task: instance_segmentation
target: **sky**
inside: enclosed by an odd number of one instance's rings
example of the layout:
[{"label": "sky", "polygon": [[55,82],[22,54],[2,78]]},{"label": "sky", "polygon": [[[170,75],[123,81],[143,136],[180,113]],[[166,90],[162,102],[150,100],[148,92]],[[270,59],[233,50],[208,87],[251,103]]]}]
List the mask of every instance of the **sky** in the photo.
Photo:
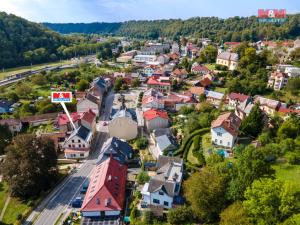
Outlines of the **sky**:
[{"label": "sky", "polygon": [[75,22],[119,22],[131,20],[145,20],[178,18],[185,19],[197,16],[216,16],[222,18],[226,18],[234,16],[244,16],[257,15],[257,9],[286,9],[288,13],[292,14],[296,13],[300,13],[300,0],[0,0],[0,11],[14,14],[35,22],[52,22],[56,23]]}]

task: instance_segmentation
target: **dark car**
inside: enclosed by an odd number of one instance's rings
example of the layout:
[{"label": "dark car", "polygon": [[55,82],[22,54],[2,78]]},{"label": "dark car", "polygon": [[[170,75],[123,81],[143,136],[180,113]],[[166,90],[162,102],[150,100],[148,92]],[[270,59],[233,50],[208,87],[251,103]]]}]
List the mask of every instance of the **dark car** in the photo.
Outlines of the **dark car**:
[{"label": "dark car", "polygon": [[87,191],[89,185],[89,181],[87,180],[86,180],[83,185],[80,192],[81,194],[85,194]]},{"label": "dark car", "polygon": [[72,207],[75,208],[80,208],[83,202],[82,199],[82,197],[76,197],[72,202]]}]

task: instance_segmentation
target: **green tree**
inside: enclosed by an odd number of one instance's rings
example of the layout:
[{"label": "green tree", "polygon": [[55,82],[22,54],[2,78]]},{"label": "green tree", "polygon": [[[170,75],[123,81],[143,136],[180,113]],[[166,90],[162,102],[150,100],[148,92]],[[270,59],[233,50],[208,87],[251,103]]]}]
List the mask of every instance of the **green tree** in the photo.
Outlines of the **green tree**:
[{"label": "green tree", "polygon": [[3,173],[4,180],[8,182],[11,191],[14,196],[18,196],[24,198],[26,198],[38,195],[41,191],[49,189],[55,178],[57,159],[54,143],[50,139],[42,138],[38,138],[30,134],[20,135],[15,137],[11,145],[8,146],[6,150],[7,151],[6,158],[2,166],[1,172]]},{"label": "green tree", "polygon": [[149,181],[150,179],[150,178],[147,172],[143,169],[138,173],[137,178],[138,185],[139,184],[143,184]]},{"label": "green tree", "polygon": [[235,202],[222,211],[220,215],[220,225],[251,225],[250,219],[249,218],[242,204],[242,202],[238,201],[236,202]]},{"label": "green tree", "polygon": [[239,155],[235,164],[233,173],[232,178],[230,182],[228,193],[229,198],[236,200],[242,200],[244,196],[244,192],[246,188],[250,186],[254,180],[264,177],[270,177],[274,174],[274,170],[271,167],[271,162],[268,162],[266,152],[260,148],[256,148],[252,145],[248,145]]},{"label": "green tree", "polygon": [[19,97],[16,93],[16,92],[13,91],[8,94],[8,99],[13,102],[18,102],[19,101]]},{"label": "green tree", "polygon": [[31,78],[31,80],[33,84],[42,86],[48,83],[47,78],[46,79],[45,75],[39,74],[35,75]]},{"label": "green tree", "polygon": [[296,77],[298,78],[292,78],[288,79],[287,86],[286,84],[286,89],[291,92],[294,93],[298,92],[300,89],[300,78]]},{"label": "green tree", "polygon": [[139,137],[136,141],[135,143],[138,149],[146,149],[148,145],[148,140],[147,138],[143,136],[144,137]]},{"label": "green tree", "polygon": [[87,80],[83,79],[81,79],[76,85],[77,90],[80,91],[84,91],[89,88],[89,82]]},{"label": "green tree", "polygon": [[291,185],[287,183],[282,183],[281,181],[269,179],[263,179],[259,180],[255,180],[251,186],[252,187],[248,187],[245,193],[245,200],[243,204],[250,217],[255,223],[259,225],[270,224],[276,224],[283,221],[292,215],[296,207],[295,192]]},{"label": "green tree", "polygon": [[296,116],[292,116],[285,120],[279,128],[277,132],[277,135],[280,140],[283,140],[287,138],[296,138],[300,133],[300,119]]},{"label": "green tree", "polygon": [[174,225],[179,225],[186,224],[192,220],[193,216],[191,209],[188,206],[184,205],[185,206],[180,206],[169,210],[169,211],[167,215],[167,220],[169,224]]},{"label": "green tree", "polygon": [[202,220],[206,222],[213,222],[217,220],[219,214],[224,207],[226,201],[224,197],[226,190],[226,183],[224,177],[220,175],[217,171],[211,168],[206,167],[200,171],[202,172],[197,172],[191,175],[188,179],[184,184],[184,193],[187,200],[190,204],[193,212],[195,216]]},{"label": "green tree", "polygon": [[0,125],[0,155],[4,154],[5,151],[4,151],[7,146],[8,146],[11,141],[12,137],[12,135],[7,125]]},{"label": "green tree", "polygon": [[139,87],[140,85],[140,80],[138,78],[134,78],[132,82],[132,87]]},{"label": "green tree", "polygon": [[114,83],[114,88],[115,92],[116,92],[120,91],[123,84],[123,79],[121,78],[116,78],[115,82]]},{"label": "green tree", "polygon": [[208,45],[202,52],[201,50],[200,58],[200,62],[203,63],[214,63],[216,59],[217,55],[217,48],[212,45]]},{"label": "green tree", "polygon": [[27,84],[23,82],[23,83],[18,84],[15,90],[18,95],[23,97],[27,97],[28,99],[28,95],[32,92],[32,88]]},{"label": "green tree", "polygon": [[256,104],[252,109],[248,116],[243,120],[240,127],[240,131],[244,134],[246,135],[250,135],[254,137],[257,137],[260,133],[261,132],[264,125],[264,118],[262,113],[260,109],[258,104]]}]

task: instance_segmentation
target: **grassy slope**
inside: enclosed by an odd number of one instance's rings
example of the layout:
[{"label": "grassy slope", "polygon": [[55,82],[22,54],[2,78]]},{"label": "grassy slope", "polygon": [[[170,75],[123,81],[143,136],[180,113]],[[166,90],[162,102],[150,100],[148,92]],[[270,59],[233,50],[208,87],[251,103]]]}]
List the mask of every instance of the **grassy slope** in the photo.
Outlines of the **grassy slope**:
[{"label": "grassy slope", "polygon": [[276,177],[280,180],[284,181],[288,181],[292,183],[299,192],[300,190],[300,165],[295,165],[282,164],[278,164],[273,166],[273,167],[276,171]]},{"label": "grassy slope", "polygon": [[194,143],[193,143],[190,148],[187,156],[187,161],[188,161],[193,164],[198,164],[198,159],[195,157],[194,157],[193,153]]},{"label": "grassy slope", "polygon": [[11,199],[10,203],[9,203],[3,218],[3,220],[2,222],[6,224],[12,224],[17,220],[18,216],[18,215],[22,214],[27,210],[30,208],[27,204],[22,202],[19,200],[15,198],[11,198]]},{"label": "grassy slope", "polygon": [[0,184],[0,214],[4,206],[6,198],[7,198],[8,194],[8,187],[6,183],[2,182]]}]

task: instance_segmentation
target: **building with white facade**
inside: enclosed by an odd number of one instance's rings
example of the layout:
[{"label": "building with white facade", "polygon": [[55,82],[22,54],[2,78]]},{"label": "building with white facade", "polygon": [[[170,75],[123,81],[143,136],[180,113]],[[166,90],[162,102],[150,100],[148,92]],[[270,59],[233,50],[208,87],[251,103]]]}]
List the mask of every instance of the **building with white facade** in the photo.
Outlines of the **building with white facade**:
[{"label": "building with white facade", "polygon": [[235,70],[237,68],[238,64],[238,54],[229,52],[222,52],[217,56],[216,63],[216,64],[220,65],[227,66],[229,70]]}]

